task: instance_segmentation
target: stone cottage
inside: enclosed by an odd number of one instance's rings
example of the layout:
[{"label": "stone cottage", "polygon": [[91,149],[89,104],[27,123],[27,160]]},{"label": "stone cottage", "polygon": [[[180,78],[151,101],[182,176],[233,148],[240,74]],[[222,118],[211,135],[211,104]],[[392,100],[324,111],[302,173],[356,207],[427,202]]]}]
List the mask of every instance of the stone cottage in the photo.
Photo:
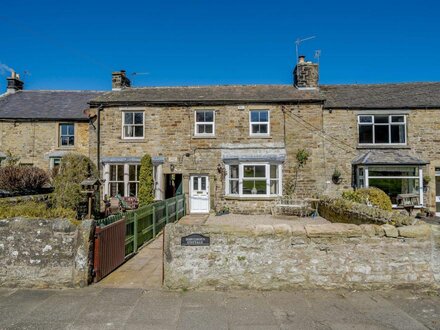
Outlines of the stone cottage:
[{"label": "stone cottage", "polygon": [[48,170],[58,166],[63,155],[68,152],[75,152],[90,156],[89,149],[89,119],[83,112],[88,106],[87,102],[98,96],[99,92],[90,91],[24,90],[24,85],[17,73],[12,73],[11,77],[7,78],[7,91],[0,96],[0,160],[4,160],[9,151],[14,157],[19,157],[19,165],[33,165]]},{"label": "stone cottage", "polygon": [[[440,137],[440,115],[440,83],[383,84],[379,85],[318,85],[318,65],[307,61],[301,56],[293,72],[293,83],[289,85],[260,85],[161,87],[132,88],[124,71],[113,73],[113,91],[99,95],[90,102],[90,118],[95,123],[90,132],[90,153],[101,166],[105,194],[137,195],[140,158],[147,153],[153,158],[156,199],[168,198],[180,193],[188,194],[188,210],[192,213],[204,213],[226,207],[237,213],[264,213],[269,211],[275,200],[290,190],[301,197],[323,192],[329,193],[352,187],[376,186],[387,192],[395,204],[398,194],[416,194],[420,205],[436,208],[436,197],[440,192],[440,157],[436,144]],[[309,157],[304,167],[298,168],[296,154],[301,150],[307,151]],[[338,171],[342,174],[334,181],[334,174]],[[433,179],[428,185],[426,177]]]}]

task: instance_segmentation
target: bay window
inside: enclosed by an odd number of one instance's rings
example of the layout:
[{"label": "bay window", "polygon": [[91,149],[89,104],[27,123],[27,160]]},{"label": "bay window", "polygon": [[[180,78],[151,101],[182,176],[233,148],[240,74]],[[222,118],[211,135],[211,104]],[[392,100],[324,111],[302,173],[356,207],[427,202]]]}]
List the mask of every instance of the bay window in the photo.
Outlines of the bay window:
[{"label": "bay window", "polygon": [[358,118],[358,122],[359,144],[399,144],[401,145],[406,144],[406,117],[403,115],[360,115]]},{"label": "bay window", "polygon": [[226,188],[226,195],[233,196],[258,197],[265,197],[281,195],[281,164],[258,163],[254,164],[248,163],[243,163],[241,164],[227,165]]},{"label": "bay window", "polygon": [[418,195],[420,204],[423,205],[423,176],[422,169],[417,166],[384,166],[376,165],[372,166],[361,166],[356,169],[357,177],[357,187],[375,187],[384,191],[390,198],[393,205],[397,205],[397,196],[401,194],[411,194]]},{"label": "bay window", "polygon": [[140,165],[136,164],[107,164],[105,167],[105,174],[107,187],[105,188],[106,192],[109,196],[113,197],[117,195],[126,196],[137,196],[139,188],[139,181]]}]

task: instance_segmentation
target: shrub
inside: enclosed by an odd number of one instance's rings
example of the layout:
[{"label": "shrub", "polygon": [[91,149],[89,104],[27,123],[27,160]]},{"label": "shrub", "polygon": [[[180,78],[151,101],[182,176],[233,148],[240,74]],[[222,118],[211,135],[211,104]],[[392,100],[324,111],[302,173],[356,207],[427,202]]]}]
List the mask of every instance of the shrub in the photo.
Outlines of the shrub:
[{"label": "shrub", "polygon": [[32,192],[40,190],[45,184],[49,182],[49,176],[47,172],[39,168],[26,166],[25,167],[15,166],[8,166],[0,168],[0,189],[12,192]]},{"label": "shrub", "polygon": [[59,208],[52,208],[48,207],[47,203],[43,202],[30,201],[26,201],[15,204],[0,203],[0,219],[7,218],[19,217],[36,218],[44,218],[48,219],[53,218],[60,218],[75,219],[76,213],[75,211],[58,207]]},{"label": "shrub", "polygon": [[54,184],[54,193],[52,196],[52,201],[55,207],[67,208],[75,210],[80,202],[85,199],[85,195],[81,191],[81,182],[90,177],[96,177],[97,175],[96,167],[88,157],[79,154],[69,153],[62,158],[58,173],[54,179],[53,186]]},{"label": "shrub", "polygon": [[139,192],[138,196],[140,205],[146,205],[152,203],[154,200],[154,188],[153,171],[153,167],[151,157],[147,154],[142,157],[141,161],[141,165],[139,179]]},{"label": "shrub", "polygon": [[370,188],[364,188],[358,189],[354,191],[345,191],[342,193],[342,197],[347,200],[349,200],[354,202],[373,206],[379,208],[383,210],[390,211],[392,210],[392,204],[391,200],[387,194],[379,188],[372,187]]}]

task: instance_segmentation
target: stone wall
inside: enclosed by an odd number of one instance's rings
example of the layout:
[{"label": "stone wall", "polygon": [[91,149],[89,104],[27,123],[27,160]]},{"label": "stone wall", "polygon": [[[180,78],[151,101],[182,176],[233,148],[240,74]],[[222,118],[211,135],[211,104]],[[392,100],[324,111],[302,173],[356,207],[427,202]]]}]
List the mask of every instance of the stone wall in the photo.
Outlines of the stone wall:
[{"label": "stone wall", "polygon": [[89,148],[89,124],[86,122],[79,122],[75,123],[75,147],[61,147],[58,142],[59,136],[59,122],[0,122],[0,151],[4,153],[9,151],[15,156],[20,157],[20,163],[28,164],[32,164],[43,169],[48,170],[50,166],[49,154],[53,152],[76,152],[90,157]]},{"label": "stone wall", "polygon": [[[165,230],[164,266],[165,286],[171,289],[220,289],[239,288],[262,289],[317,288],[373,288],[396,287],[409,285],[416,286],[437,287],[440,282],[440,231],[438,226],[421,225],[396,228],[391,226],[340,224],[318,225],[257,225],[254,230],[246,229],[192,225],[168,224]],[[181,246],[181,237],[194,233],[202,234],[210,238],[210,246]]]},{"label": "stone wall", "polygon": [[89,273],[88,268],[91,226],[91,221],[84,221],[77,226],[64,219],[37,219],[16,218],[0,220],[0,286],[15,287],[29,287],[48,288],[87,286]]}]

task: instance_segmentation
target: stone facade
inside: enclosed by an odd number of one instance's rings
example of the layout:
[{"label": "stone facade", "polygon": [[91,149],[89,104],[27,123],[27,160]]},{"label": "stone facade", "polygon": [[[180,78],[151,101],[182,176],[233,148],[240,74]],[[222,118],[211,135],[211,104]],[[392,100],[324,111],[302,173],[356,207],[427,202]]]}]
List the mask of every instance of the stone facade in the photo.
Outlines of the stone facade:
[{"label": "stone facade", "polygon": [[36,219],[15,218],[0,220],[0,286],[17,287],[56,288],[86,286],[89,279],[89,259],[90,237],[92,226],[92,221],[83,221],[79,226],[73,225],[70,221],[63,219]]},{"label": "stone facade", "polygon": [[[273,289],[306,288],[351,288],[362,289],[406,286],[437,287],[440,283],[440,232],[438,226],[431,228],[427,225],[410,226],[397,228],[390,225],[364,225],[358,226],[351,224],[309,225],[257,225],[253,232],[247,229],[191,225],[168,224],[165,230],[164,262],[164,285],[172,289],[228,289],[239,288],[268,290]],[[210,246],[181,246],[181,237],[196,233],[210,237]]]},{"label": "stone facade", "polygon": [[[358,145],[358,136],[357,115],[370,112],[359,110],[333,109],[323,111],[323,131],[327,138],[325,142],[325,162],[322,170],[325,174],[326,179],[330,181],[333,172],[335,168],[339,169],[342,173],[343,182],[339,185],[329,184],[329,191],[340,191],[349,188],[352,184],[352,167],[351,163],[353,159],[371,149]],[[424,202],[431,210],[435,210],[435,196],[436,192],[435,179],[435,168],[440,166],[440,150],[438,146],[440,127],[440,117],[438,114],[440,109],[412,109],[407,112],[407,144],[403,146],[380,147],[387,150],[403,150],[420,158],[430,163],[426,166],[423,166],[423,173],[431,178],[427,191],[424,195]],[[388,113],[393,114],[392,109]]]},{"label": "stone facade", "polygon": [[10,151],[13,156],[19,156],[21,164],[31,164],[46,170],[50,169],[50,156],[67,152],[74,152],[89,156],[89,126],[87,122],[75,122],[75,146],[71,147],[63,147],[59,145],[59,124],[65,122],[47,121],[13,121],[0,121],[0,149],[3,153]]},{"label": "stone facade", "polygon": [[[315,127],[322,127],[322,104],[277,105],[269,104],[252,104],[242,107],[237,105],[197,106],[178,107],[174,106],[152,107],[106,107],[101,112],[101,138],[100,151],[101,159],[119,157],[123,158],[140,157],[147,153],[154,157],[164,157],[164,162],[162,170],[163,175],[174,173],[183,175],[183,193],[189,193],[189,177],[193,174],[204,174],[209,176],[210,186],[210,210],[218,210],[225,207],[236,213],[269,213],[276,197],[244,198],[225,196],[225,179],[220,169],[224,166],[221,153],[241,153],[245,151],[254,155],[269,153],[286,155],[282,168],[284,181],[293,179],[295,172],[295,154],[300,149],[307,149],[310,153],[310,158],[305,167],[299,171],[296,193],[300,195],[309,195],[316,192],[317,185],[322,192],[326,185],[321,183],[322,153],[323,142],[320,136],[309,130],[304,128],[304,122]],[[145,139],[122,139],[122,113],[128,111],[142,111],[145,115]],[[250,137],[249,124],[249,111],[265,109],[270,111],[270,137]],[[195,125],[194,118],[196,110],[215,110],[215,137],[203,137],[195,136]],[[96,157],[96,130],[90,129],[90,153]]]}]

